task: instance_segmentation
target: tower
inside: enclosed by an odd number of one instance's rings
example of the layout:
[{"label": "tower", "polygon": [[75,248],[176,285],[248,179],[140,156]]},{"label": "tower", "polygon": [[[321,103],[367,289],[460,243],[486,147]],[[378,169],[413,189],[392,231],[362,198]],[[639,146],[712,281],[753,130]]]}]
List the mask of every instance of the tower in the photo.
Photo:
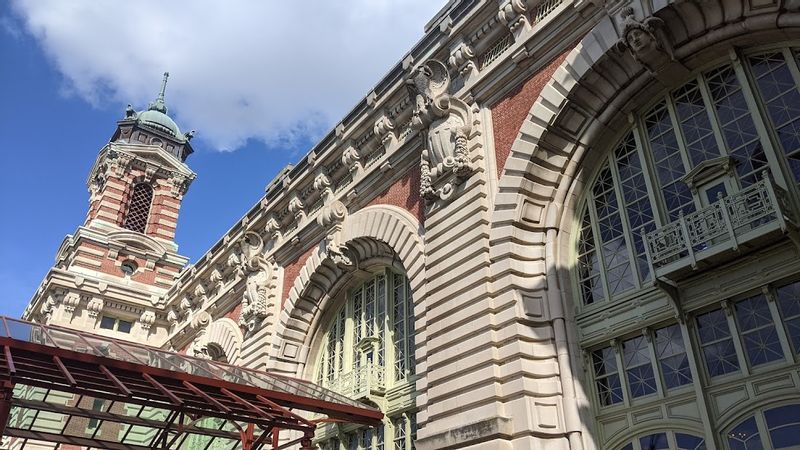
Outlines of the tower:
[{"label": "tower", "polygon": [[110,140],[100,151],[87,180],[90,195],[88,213],[84,224],[65,238],[57,253],[55,264],[49,271],[24,314],[25,318],[143,342],[156,342],[165,335],[164,295],[187,262],[186,258],[178,254],[174,237],[182,199],[195,175],[184,162],[193,151],[190,142],[194,131],[182,133],[173,119],[168,116],[165,95],[168,73],[165,73],[159,94],[146,110],[137,112],[129,105]]}]

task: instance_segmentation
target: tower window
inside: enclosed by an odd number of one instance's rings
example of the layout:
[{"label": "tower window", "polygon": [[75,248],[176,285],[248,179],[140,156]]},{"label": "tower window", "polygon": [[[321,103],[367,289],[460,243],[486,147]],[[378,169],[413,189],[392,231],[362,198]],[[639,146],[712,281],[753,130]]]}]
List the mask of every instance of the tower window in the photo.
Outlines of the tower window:
[{"label": "tower window", "polygon": [[123,227],[136,232],[144,233],[148,218],[153,196],[153,189],[149,184],[143,183],[137,183],[133,188],[132,194],[127,213],[124,222]]}]

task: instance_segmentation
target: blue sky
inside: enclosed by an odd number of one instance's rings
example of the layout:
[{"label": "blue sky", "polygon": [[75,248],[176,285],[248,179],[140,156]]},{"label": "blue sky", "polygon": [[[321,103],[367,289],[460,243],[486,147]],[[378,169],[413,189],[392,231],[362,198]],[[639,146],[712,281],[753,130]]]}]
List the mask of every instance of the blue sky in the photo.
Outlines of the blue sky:
[{"label": "blue sky", "polygon": [[[312,39],[305,43],[302,33],[294,42],[296,52],[281,48],[271,53],[269,36],[257,50],[264,60],[254,67],[252,50],[236,55],[223,50],[252,44],[262,32],[256,23],[250,34],[235,16],[226,24],[214,24],[214,14],[200,15],[194,21],[223,30],[209,42],[187,42],[173,39],[167,56],[162,55],[163,42],[153,38],[152,48],[145,42],[99,40],[91,32],[92,26],[104,23],[123,3],[83,1],[49,3],[19,1],[0,3],[0,118],[0,168],[4,169],[0,184],[0,283],[4,290],[0,306],[1,315],[19,316],[52,263],[61,241],[84,221],[89,199],[85,180],[99,150],[108,141],[128,102],[140,109],[156,95],[162,71],[172,72],[166,98],[171,113],[183,130],[196,128],[195,153],[186,161],[198,175],[183,202],[176,238],[181,253],[195,261],[262,196],[264,187],[282,167],[300,158],[422,35],[423,26],[441,5],[423,1],[402,4],[404,14],[391,14],[398,2],[374,2],[375,8],[342,18],[343,22],[378,23],[354,34],[348,27],[323,29],[343,48],[331,61],[329,50]],[[238,1],[229,4],[246,16],[250,5],[269,16],[263,2]],[[193,30],[191,10],[182,15],[187,22],[175,27]],[[213,45],[218,43],[228,65],[220,65]],[[134,33],[148,33],[141,23],[133,23]],[[73,4],[77,10],[50,11]],[[147,23],[159,21],[152,17],[152,8],[144,7],[150,15]],[[85,22],[75,25],[71,13]],[[389,34],[382,21],[393,24]],[[208,56],[196,49],[209,47]],[[123,61],[116,59],[118,54],[129,56]],[[286,28],[287,39],[294,30]],[[184,51],[192,58],[180,58]]]}]

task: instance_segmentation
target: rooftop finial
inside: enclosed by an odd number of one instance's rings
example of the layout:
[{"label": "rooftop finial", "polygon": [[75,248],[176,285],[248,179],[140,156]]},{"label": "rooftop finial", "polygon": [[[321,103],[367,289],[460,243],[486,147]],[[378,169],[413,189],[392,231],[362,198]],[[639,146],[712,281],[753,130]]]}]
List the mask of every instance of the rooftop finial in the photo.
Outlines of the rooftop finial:
[{"label": "rooftop finial", "polygon": [[163,79],[160,92],[158,97],[157,100],[164,101],[165,90],[169,75],[169,72],[164,72]]},{"label": "rooftop finial", "polygon": [[165,102],[165,93],[167,81],[169,76],[169,72],[164,72],[163,80],[162,82],[160,91],[155,101],[150,104],[148,109],[158,111],[166,114],[167,110]]}]

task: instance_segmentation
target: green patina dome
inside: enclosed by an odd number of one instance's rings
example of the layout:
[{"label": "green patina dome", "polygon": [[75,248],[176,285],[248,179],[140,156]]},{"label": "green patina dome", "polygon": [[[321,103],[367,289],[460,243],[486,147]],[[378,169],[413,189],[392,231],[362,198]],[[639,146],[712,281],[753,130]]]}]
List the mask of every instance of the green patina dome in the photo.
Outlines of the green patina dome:
[{"label": "green patina dome", "polygon": [[164,94],[169,73],[165,73],[160,93],[154,102],[150,103],[147,110],[136,113],[136,117],[137,123],[155,130],[166,133],[180,140],[184,140],[185,136],[181,133],[179,128],[175,121],[167,115],[167,108],[164,99]]}]

